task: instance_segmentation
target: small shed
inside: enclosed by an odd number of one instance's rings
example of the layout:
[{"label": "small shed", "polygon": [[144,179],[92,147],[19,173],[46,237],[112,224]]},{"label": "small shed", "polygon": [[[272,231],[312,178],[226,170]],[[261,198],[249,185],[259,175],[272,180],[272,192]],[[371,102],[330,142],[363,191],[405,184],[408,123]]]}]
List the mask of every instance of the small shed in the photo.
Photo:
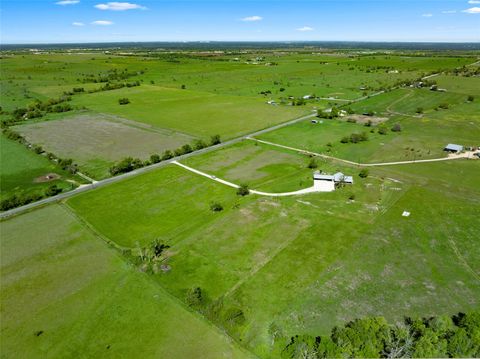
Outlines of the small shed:
[{"label": "small shed", "polygon": [[444,152],[445,151],[453,153],[458,153],[464,150],[463,146],[455,144],[449,144],[444,148]]}]

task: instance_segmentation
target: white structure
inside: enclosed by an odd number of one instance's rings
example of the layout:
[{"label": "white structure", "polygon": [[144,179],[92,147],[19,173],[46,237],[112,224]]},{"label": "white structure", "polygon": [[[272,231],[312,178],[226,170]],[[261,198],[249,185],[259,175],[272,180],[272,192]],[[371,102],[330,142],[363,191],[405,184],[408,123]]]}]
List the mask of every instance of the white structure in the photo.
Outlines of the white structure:
[{"label": "white structure", "polygon": [[317,172],[313,174],[314,184],[314,188],[319,191],[324,192],[329,192],[334,191],[337,184],[342,183],[349,184],[353,184],[353,176],[346,176],[340,172],[336,173],[333,175],[328,175]]}]

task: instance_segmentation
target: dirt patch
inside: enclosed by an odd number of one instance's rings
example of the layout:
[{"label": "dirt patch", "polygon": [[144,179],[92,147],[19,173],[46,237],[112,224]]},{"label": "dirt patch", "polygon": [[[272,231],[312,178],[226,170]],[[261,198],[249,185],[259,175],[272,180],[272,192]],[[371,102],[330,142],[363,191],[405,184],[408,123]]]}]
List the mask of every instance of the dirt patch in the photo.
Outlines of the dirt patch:
[{"label": "dirt patch", "polygon": [[33,180],[34,183],[44,183],[54,181],[61,178],[61,176],[55,173],[48,173],[48,174],[38,177]]},{"label": "dirt patch", "polygon": [[390,118],[384,117],[369,116],[363,115],[354,114],[346,116],[343,118],[347,121],[349,120],[353,120],[357,123],[362,124],[368,123],[370,120],[373,126],[384,122],[388,120]]}]

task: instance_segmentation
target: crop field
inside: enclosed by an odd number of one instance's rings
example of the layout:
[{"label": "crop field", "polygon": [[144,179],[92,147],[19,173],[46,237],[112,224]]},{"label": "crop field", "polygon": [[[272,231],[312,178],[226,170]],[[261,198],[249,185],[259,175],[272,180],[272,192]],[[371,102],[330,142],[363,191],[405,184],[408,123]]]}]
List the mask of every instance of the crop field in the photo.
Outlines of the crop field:
[{"label": "crop field", "polygon": [[[2,135],[0,138],[0,146],[1,153],[0,170],[1,198],[7,197],[16,194],[25,194],[42,192],[48,187],[54,184],[61,188],[70,188],[78,185],[79,179],[68,174],[45,158],[27,149],[23,145],[8,139]],[[50,174],[56,174],[52,179],[43,179],[43,177]]]},{"label": "crop field", "polygon": [[121,356],[164,357],[193,357],[200,352],[210,357],[244,358],[248,356],[214,327],[186,309],[157,285],[125,263],[119,256],[87,229],[65,207],[54,205],[1,223],[2,240],[1,249],[2,290],[0,295],[2,322],[2,356],[9,357],[117,357]]},{"label": "crop field", "polygon": [[119,118],[95,113],[86,113],[67,118],[18,126],[14,128],[31,142],[42,146],[46,151],[54,153],[63,158],[73,158],[80,166],[82,170],[95,178],[104,178],[109,175],[108,168],[115,162],[129,156],[136,157],[144,160],[154,153],[162,153],[166,150],[172,150],[192,141],[193,137],[184,134],[156,128]]}]

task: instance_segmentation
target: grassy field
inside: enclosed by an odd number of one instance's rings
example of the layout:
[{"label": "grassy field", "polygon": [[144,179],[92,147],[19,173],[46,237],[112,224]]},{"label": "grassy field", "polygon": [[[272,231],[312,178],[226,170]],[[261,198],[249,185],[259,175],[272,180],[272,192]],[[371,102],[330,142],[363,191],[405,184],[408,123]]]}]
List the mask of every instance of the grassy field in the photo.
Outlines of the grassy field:
[{"label": "grassy field", "polygon": [[[1,199],[5,198],[15,194],[43,193],[46,188],[54,184],[63,189],[69,189],[73,186],[77,186],[79,179],[75,178],[63,171],[44,157],[34,153],[21,144],[8,139],[2,135],[0,138],[0,152],[1,156],[0,167]],[[40,177],[53,173],[59,175],[58,179],[43,181]]]},{"label": "grassy field", "polygon": [[115,162],[127,157],[137,157],[143,160],[147,160],[152,153],[162,154],[166,150],[173,150],[187,143],[192,143],[193,137],[181,133],[160,129],[119,118],[95,113],[82,113],[65,119],[34,123],[15,127],[17,131],[27,138],[30,143],[39,144],[47,151],[53,153],[62,158],[73,158],[75,162],[79,164],[82,170],[97,179],[104,178],[109,175],[108,169]]},{"label": "grassy field", "polygon": [[[158,127],[186,133],[191,135],[208,139],[213,135],[219,134],[224,138],[230,138],[277,124],[302,115],[306,113],[305,108],[289,108],[267,105],[264,100],[246,97],[218,95],[194,91],[164,88],[150,85],[145,85],[138,87],[110,91],[97,94],[81,95],[76,97],[74,103],[96,111],[114,114],[126,118]],[[127,97],[131,103],[123,106],[118,104],[118,99]]]},{"label": "grassy field", "polygon": [[[180,299],[185,299],[188,289],[200,287],[211,301],[222,299],[223,308],[241,308],[247,321],[240,325],[225,325],[227,330],[262,357],[275,356],[273,328],[278,328],[285,337],[301,333],[326,333],[332,325],[363,315],[384,315],[393,320],[401,319],[403,315],[424,314],[426,306],[430,315],[478,306],[478,270],[474,258],[478,255],[475,243],[479,226],[475,213],[479,205],[477,181],[472,178],[451,186],[461,170],[467,175],[478,167],[477,161],[461,161],[453,163],[438,163],[412,166],[412,174],[401,175],[403,166],[383,169],[364,180],[355,175],[355,185],[332,193],[322,193],[293,198],[269,199],[251,195],[244,198],[235,198],[234,190],[177,168],[168,168],[69,200],[68,204],[105,236],[123,245],[148,240],[143,233],[159,237],[171,246],[168,262],[172,269],[168,274],[154,275],[159,283]],[[294,162],[291,154],[260,147],[248,143],[234,146],[187,162],[231,180],[245,178],[245,170],[255,178],[263,168],[255,166],[257,160],[268,167],[276,163]],[[207,189],[212,199],[218,199],[227,209],[220,213],[209,213]],[[157,193],[160,184],[165,202],[175,197],[175,205],[162,208]],[[274,171],[263,177],[269,188],[275,187],[273,178],[279,173]],[[400,216],[404,210],[412,211],[410,219]],[[435,174],[449,173],[444,179],[435,180]],[[243,170],[236,174],[232,166],[235,162]],[[441,206],[425,206],[424,203],[445,203]],[[172,184],[166,193],[164,180]],[[300,180],[304,172],[299,169],[296,174]],[[127,202],[132,205],[128,208],[119,204]],[[186,229],[183,218],[190,218]],[[354,193],[355,201],[347,200]],[[218,191],[225,192],[223,199]],[[276,343],[281,346],[284,338]],[[134,220],[126,223],[126,217]]]},{"label": "grassy field", "polygon": [[216,358],[243,358],[249,356],[217,329],[197,315],[186,309],[144,274],[138,272],[126,264],[115,252],[82,226],[65,207],[54,205],[2,222],[1,261],[2,282],[1,301],[1,337],[2,357],[30,358],[35,357],[109,357],[113,358],[139,356],[148,358],[169,357],[194,357],[201,353],[203,357]]}]

